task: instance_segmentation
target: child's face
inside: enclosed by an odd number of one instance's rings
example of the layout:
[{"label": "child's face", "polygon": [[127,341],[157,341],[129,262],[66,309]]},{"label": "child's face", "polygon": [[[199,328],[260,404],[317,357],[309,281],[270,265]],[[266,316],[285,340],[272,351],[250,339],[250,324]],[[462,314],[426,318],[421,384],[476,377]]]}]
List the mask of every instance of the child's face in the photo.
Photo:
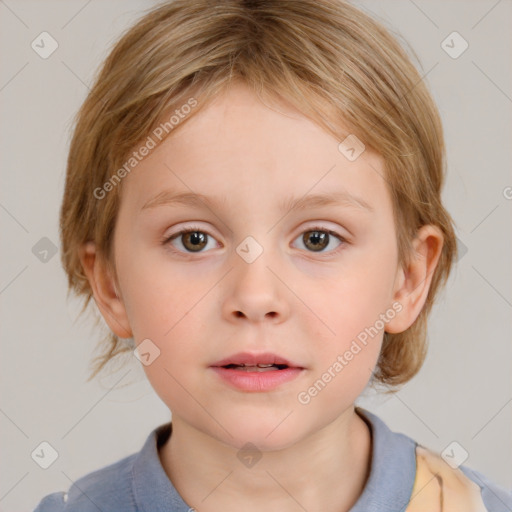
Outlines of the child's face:
[{"label": "child's face", "polygon": [[[399,274],[397,247],[391,200],[384,179],[383,160],[368,149],[352,163],[338,150],[339,141],[296,112],[283,106],[280,113],[265,106],[246,87],[238,85],[190,120],[149,155],[125,178],[114,242],[119,291],[126,316],[119,315],[119,322],[127,321],[137,344],[148,338],[160,349],[160,356],[144,369],[153,387],[177,419],[228,444],[239,447],[250,441],[263,449],[288,446],[321,429],[350,409],[367,383],[378,359],[383,333],[381,318],[392,307]],[[304,367],[295,378],[267,391],[243,391],[224,381],[210,365],[239,352],[272,352]],[[309,206],[297,211],[285,206],[289,198],[302,198],[316,194],[348,194],[336,204]],[[166,201],[170,195],[183,193],[207,195],[212,204],[185,205]],[[376,327],[380,330],[356,351],[353,342],[365,329]],[[163,240],[188,227],[200,232],[198,236],[180,236],[163,244]],[[325,383],[316,394],[307,390],[319,379]],[[334,236],[321,238],[329,230],[346,240],[342,243]],[[348,198],[349,194],[363,200],[370,209]],[[245,260],[256,255],[260,247],[263,251],[252,263]],[[352,348],[351,361],[343,355]],[[331,378],[321,376],[331,369]]]}]

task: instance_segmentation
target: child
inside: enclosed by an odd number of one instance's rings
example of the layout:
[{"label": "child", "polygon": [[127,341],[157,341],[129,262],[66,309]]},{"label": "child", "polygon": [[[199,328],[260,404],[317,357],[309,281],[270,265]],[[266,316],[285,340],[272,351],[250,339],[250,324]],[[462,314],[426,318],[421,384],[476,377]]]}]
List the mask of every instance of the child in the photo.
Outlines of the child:
[{"label": "child", "polygon": [[154,9],[128,31],[112,51],[80,111],[71,146],[61,215],[62,257],[72,290],[95,302],[112,332],[93,377],[120,352],[134,351],[156,393],[171,410],[172,421],[153,430],[140,452],[78,479],[68,491],[45,496],[35,511],[252,511],[264,509],[284,511],[512,511],[512,495],[476,471],[444,459],[403,434],[392,432],[377,416],[353,404],[369,382],[396,389],[417,374],[425,358],[426,318],[456,256],[456,241],[451,219],[441,202],[445,154],[439,114],[419,74],[394,38],[377,22],[342,0],[195,0],[175,0]]}]

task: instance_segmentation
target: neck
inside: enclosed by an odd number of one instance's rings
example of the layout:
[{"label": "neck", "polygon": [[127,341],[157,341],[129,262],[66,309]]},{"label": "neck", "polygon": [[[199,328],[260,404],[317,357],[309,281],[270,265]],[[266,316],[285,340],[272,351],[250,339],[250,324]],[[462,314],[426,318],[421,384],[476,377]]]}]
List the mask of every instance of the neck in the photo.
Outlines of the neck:
[{"label": "neck", "polygon": [[371,463],[371,434],[368,426],[352,407],[331,423],[286,449],[262,452],[262,458],[252,465],[241,464],[238,456],[240,449],[225,444],[196,429],[175,414],[172,419],[172,434],[160,451],[162,466],[178,492],[187,504],[202,512],[240,510],[240,502],[244,500],[244,511],[267,509],[270,502],[282,512],[304,510],[326,510],[349,511],[362,492],[368,477]]}]

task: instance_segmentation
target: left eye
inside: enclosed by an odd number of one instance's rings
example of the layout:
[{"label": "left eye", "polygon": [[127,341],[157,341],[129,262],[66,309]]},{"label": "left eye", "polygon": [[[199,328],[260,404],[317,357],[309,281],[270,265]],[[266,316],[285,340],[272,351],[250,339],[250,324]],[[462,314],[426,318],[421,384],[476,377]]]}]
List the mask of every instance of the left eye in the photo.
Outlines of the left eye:
[{"label": "left eye", "polygon": [[330,244],[333,238],[338,240],[338,245],[333,249],[335,249],[345,242],[344,238],[333,232],[328,230],[317,228],[311,228],[301,234],[296,240],[300,240],[305,248],[313,252],[332,252],[330,251],[324,251]]},{"label": "left eye", "polygon": [[[346,242],[342,236],[332,231],[319,228],[309,228],[294,240],[300,240],[303,246],[298,248],[317,253],[324,252],[331,252]],[[164,244],[170,243],[181,252],[195,253],[206,252],[202,249],[208,248],[210,240],[214,248],[218,246],[214,241],[214,238],[206,232],[195,228],[190,228],[178,232],[165,239]],[[338,240],[338,244],[329,251],[324,250],[331,245],[334,240]],[[180,247],[176,247],[174,242],[179,243]]]}]

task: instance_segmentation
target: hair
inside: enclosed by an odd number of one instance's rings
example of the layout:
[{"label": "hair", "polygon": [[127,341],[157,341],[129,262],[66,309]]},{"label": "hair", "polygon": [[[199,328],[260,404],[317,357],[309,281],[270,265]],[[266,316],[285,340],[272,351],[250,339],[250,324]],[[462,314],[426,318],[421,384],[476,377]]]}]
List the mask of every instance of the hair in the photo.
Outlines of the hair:
[{"label": "hair", "polygon": [[[176,131],[234,81],[241,80],[258,95],[287,102],[341,141],[349,134],[353,134],[384,159],[386,182],[393,204],[399,262],[408,263],[411,253],[411,242],[421,225],[432,224],[440,229],[444,238],[442,250],[424,306],[414,323],[402,333],[385,334],[372,382],[396,387],[410,380],[420,369],[426,356],[428,315],[437,293],[447,280],[457,249],[452,219],[440,201],[445,172],[445,146],[440,116],[423,80],[395,35],[365,12],[342,0],[174,0],[154,7],[121,37],[104,62],[87,97],[77,115],[69,152],[65,188],[60,214],[61,254],[70,290],[85,298],[82,313],[92,299],[92,290],[80,261],[79,249],[90,240],[115,274],[112,259],[112,240],[121,199],[122,184],[119,179],[128,172],[126,163],[133,151],[179,108],[190,113],[174,127],[166,124],[166,136]],[[105,350],[93,363],[89,381],[114,357],[133,349],[112,333],[98,344]]]}]

